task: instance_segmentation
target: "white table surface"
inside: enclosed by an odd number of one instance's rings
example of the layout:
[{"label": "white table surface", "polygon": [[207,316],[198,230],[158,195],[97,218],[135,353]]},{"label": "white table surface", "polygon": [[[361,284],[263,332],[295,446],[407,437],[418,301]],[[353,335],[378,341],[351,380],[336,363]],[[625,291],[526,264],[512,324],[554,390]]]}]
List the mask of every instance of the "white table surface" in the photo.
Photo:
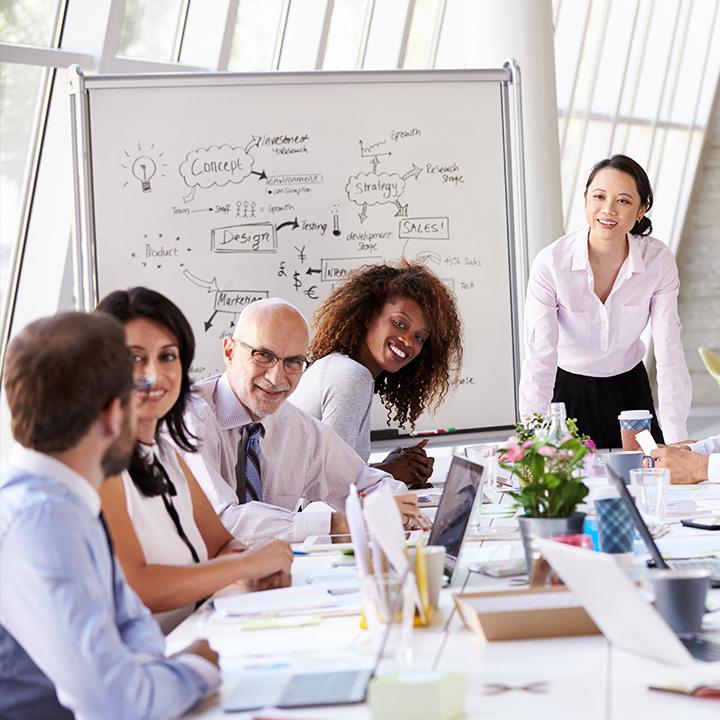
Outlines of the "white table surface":
[{"label": "white table surface", "polygon": [[[382,660],[377,673],[381,675],[400,670],[419,672],[434,669],[463,673],[465,680],[465,718],[486,720],[543,719],[621,720],[642,718],[707,720],[720,718],[720,701],[648,690],[648,684],[676,674],[677,670],[661,663],[610,647],[602,635],[566,638],[486,642],[466,628],[457,612],[452,615],[446,633],[443,628],[454,607],[452,594],[461,590],[459,585],[441,591],[440,607],[429,627],[414,629],[412,668],[395,660]],[[175,652],[195,639],[205,637],[220,654],[224,682],[219,692],[199,703],[186,717],[195,718],[248,718],[264,716],[326,720],[369,720],[372,716],[367,704],[225,714],[222,709],[223,699],[232,693],[236,674],[249,663],[293,652],[323,651],[359,645],[368,631],[359,629],[359,615],[323,618],[321,625],[267,630],[241,630],[242,620],[215,620],[213,610],[205,608],[192,615],[168,636],[168,652]],[[460,584],[468,578],[465,592],[482,592],[511,586],[509,581],[466,572],[468,562],[498,558],[523,557],[520,540],[468,542],[458,573]],[[305,573],[329,567],[337,552],[296,557],[293,567],[293,584],[305,583]],[[670,536],[695,533],[707,540],[712,535],[720,551],[720,532],[694,531],[674,524]],[[720,611],[706,615],[704,628],[720,642]],[[493,520],[492,525],[513,528],[514,520]],[[710,592],[710,600],[720,607],[720,588]]]}]

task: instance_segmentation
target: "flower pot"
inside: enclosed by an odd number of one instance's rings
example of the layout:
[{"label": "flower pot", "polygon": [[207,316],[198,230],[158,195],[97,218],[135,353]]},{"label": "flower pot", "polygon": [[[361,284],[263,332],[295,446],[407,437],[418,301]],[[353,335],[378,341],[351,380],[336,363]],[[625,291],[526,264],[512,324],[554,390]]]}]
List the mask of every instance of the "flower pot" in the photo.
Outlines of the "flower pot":
[{"label": "flower pot", "polygon": [[571,534],[582,534],[584,527],[585,513],[575,513],[568,517],[560,518],[551,518],[524,516],[517,517],[525,552],[528,571],[529,576],[536,561],[541,555],[536,542],[537,538],[549,538],[556,535]]}]

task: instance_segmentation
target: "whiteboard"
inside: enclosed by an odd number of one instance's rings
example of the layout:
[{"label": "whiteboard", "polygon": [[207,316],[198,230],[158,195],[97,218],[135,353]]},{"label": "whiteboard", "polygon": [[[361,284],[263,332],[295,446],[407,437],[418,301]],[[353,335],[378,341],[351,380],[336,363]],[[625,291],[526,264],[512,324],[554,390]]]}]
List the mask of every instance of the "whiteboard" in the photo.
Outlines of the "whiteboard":
[{"label": "whiteboard", "polygon": [[[279,296],[295,304],[309,319],[318,303],[357,266],[404,258],[425,262],[455,293],[464,323],[464,359],[459,385],[436,414],[419,419],[416,429],[486,429],[511,426],[516,420],[518,361],[512,190],[507,95],[509,76],[506,70],[353,72],[347,73],[187,74],[84,77],[78,67],[70,83],[74,123],[79,284],[85,286],[88,307],[112,290],[143,284],[169,296],[187,315],[197,338],[197,354],[191,371],[195,380],[223,371],[222,339],[231,333],[241,308],[262,297]],[[387,428],[385,411],[377,398],[371,425],[375,431]]]}]

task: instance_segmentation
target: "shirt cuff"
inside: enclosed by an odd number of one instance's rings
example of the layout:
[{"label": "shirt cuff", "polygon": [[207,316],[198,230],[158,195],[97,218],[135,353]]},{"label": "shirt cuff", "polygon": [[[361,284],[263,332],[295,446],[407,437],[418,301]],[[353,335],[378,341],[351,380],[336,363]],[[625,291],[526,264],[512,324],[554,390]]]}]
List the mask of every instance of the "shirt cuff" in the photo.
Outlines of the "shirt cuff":
[{"label": "shirt cuff", "polygon": [[290,542],[303,542],[308,536],[315,535],[329,535],[331,527],[331,512],[313,511],[308,512],[295,513],[293,536]]},{"label": "shirt cuff", "polygon": [[712,482],[720,482],[720,453],[714,453],[709,455],[708,466],[708,480]]},{"label": "shirt cuff", "polygon": [[204,695],[208,695],[214,692],[220,687],[221,681],[221,677],[220,670],[212,663],[201,656],[190,653],[186,653],[181,655],[176,655],[173,660],[189,668],[200,676],[206,687]]}]

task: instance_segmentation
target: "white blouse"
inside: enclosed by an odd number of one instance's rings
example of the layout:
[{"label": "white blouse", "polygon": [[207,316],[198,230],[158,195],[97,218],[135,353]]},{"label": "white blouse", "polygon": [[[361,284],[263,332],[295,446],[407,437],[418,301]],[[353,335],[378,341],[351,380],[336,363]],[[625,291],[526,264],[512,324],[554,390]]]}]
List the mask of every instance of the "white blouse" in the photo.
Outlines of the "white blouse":
[{"label": "white blouse", "polygon": [[[190,565],[194,563],[191,552],[179,535],[176,527],[165,506],[162,496],[146,497],[137,487],[126,470],[122,475],[128,513],[148,564],[175,565]],[[194,519],[192,500],[186,478],[178,462],[176,452],[168,440],[161,437],[151,447],[143,445],[139,447],[148,455],[156,454],[178,492],[171,499],[179,517],[182,528],[193,546],[201,562],[208,561],[207,548]],[[190,605],[180,609],[154,614],[164,632],[168,633],[193,611],[194,606]]]}]

